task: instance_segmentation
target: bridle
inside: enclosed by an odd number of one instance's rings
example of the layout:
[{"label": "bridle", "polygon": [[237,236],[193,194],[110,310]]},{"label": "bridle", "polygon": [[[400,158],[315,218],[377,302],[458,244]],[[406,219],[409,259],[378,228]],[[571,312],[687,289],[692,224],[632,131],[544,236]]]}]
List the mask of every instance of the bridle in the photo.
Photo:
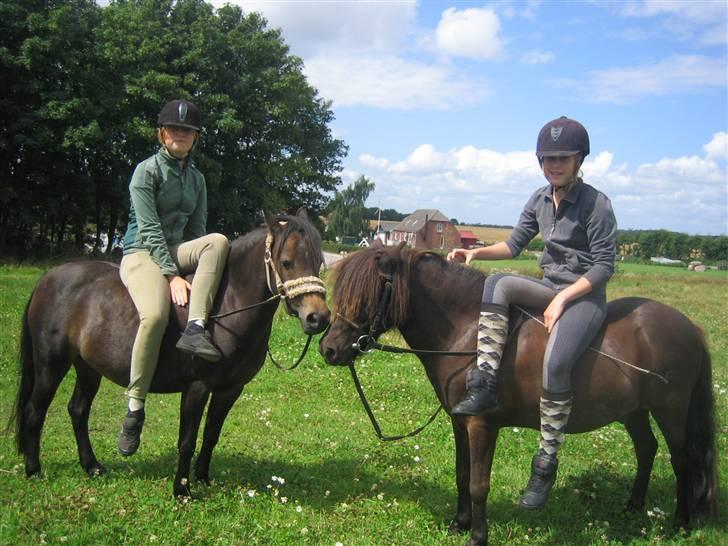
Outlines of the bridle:
[{"label": "bridle", "polygon": [[[275,295],[276,294],[287,303],[291,299],[309,293],[320,293],[325,295],[326,291],[324,282],[318,276],[309,276],[293,279],[286,281],[282,281],[275,263],[272,257],[273,237],[270,232],[266,235],[264,259],[267,285],[270,292]],[[273,273],[275,284],[275,291],[271,282],[271,272]]]},{"label": "bridle", "polygon": [[[227,312],[210,315],[208,319],[217,319],[225,317],[258,307],[277,300],[282,299],[287,303],[289,315],[293,315],[288,304],[288,300],[309,293],[320,293],[325,295],[326,291],[325,284],[320,278],[313,276],[301,277],[287,281],[282,281],[272,256],[273,237],[271,233],[267,233],[265,243],[264,264],[266,276],[266,281],[268,289],[272,296],[264,301]],[[275,279],[276,287],[273,289],[271,282],[271,270]]]},{"label": "bridle", "polygon": [[[291,307],[289,301],[299,296],[312,293],[320,293],[325,297],[326,291],[325,284],[319,277],[313,276],[300,277],[283,282],[272,256],[274,239],[272,234],[268,231],[265,241],[264,264],[267,287],[272,296],[263,301],[227,312],[210,315],[208,319],[218,319],[259,307],[278,300],[283,299],[286,304],[286,309],[289,316],[296,316]],[[271,354],[269,346],[266,347],[267,354],[276,367],[286,371],[293,370],[301,363],[307,352],[313,336],[309,335],[301,355],[293,365],[285,367],[278,363]],[[271,271],[275,282],[275,290],[273,287],[271,281]]]}]

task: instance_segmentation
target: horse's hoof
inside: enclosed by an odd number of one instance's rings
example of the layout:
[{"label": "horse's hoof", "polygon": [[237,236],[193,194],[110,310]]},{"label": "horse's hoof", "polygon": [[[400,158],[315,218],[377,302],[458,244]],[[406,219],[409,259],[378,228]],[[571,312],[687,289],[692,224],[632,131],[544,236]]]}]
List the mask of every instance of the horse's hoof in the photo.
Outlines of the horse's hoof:
[{"label": "horse's hoof", "polygon": [[175,497],[176,502],[183,505],[191,503],[194,499],[190,492],[186,494],[182,493],[184,494],[176,494]]},{"label": "horse's hoof", "polygon": [[197,482],[201,483],[206,486],[212,485],[211,484],[211,480],[208,475],[204,475],[200,476],[195,475]]},{"label": "horse's hoof", "polygon": [[453,536],[462,534],[467,532],[471,529],[469,524],[463,524],[457,521],[458,520],[453,520],[450,524],[447,531],[448,535]]},{"label": "horse's hoof", "polygon": [[186,478],[182,478],[179,482],[175,482],[173,489],[174,495],[176,500],[182,504],[186,504],[193,500],[193,496],[189,487],[189,480]]},{"label": "horse's hoof", "polygon": [[92,465],[86,469],[87,475],[92,478],[98,477],[107,474],[107,469],[102,465],[98,463]]}]

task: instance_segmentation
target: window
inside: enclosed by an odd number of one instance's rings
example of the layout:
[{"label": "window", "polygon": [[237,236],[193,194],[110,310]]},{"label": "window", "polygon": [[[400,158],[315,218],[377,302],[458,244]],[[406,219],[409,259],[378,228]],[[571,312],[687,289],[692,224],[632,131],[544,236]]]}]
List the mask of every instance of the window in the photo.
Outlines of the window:
[{"label": "window", "polygon": [[442,233],[443,231],[443,224],[438,222],[437,224],[436,222],[436,232],[438,233]]}]

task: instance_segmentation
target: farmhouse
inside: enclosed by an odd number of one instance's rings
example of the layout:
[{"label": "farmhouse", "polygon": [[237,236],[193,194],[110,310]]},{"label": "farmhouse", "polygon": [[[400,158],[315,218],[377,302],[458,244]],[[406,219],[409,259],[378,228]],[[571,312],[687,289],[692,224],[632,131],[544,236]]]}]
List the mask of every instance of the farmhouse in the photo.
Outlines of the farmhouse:
[{"label": "farmhouse", "polygon": [[390,244],[397,244],[405,241],[409,247],[422,249],[450,249],[459,247],[461,243],[460,234],[453,224],[438,209],[418,209],[392,228]]}]

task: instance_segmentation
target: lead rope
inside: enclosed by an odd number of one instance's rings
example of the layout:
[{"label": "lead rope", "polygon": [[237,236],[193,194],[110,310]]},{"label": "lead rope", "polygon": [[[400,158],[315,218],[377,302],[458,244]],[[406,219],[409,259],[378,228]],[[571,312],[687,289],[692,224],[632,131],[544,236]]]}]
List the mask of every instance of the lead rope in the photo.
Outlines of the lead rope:
[{"label": "lead rope", "polygon": [[[669,384],[668,379],[659,373],[639,367],[593,347],[589,346],[588,349],[598,354],[625,365],[640,372],[657,377],[659,379],[666,384]],[[521,307],[516,305],[515,307],[523,313],[540,324],[545,327],[545,323]]]}]

